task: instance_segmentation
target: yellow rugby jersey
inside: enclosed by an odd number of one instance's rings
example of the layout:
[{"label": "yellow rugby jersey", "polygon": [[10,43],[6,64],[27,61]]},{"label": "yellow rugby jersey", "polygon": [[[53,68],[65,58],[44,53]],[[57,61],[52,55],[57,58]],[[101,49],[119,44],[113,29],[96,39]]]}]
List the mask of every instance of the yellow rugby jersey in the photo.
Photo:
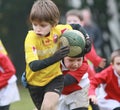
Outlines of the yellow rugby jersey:
[{"label": "yellow rugby jersey", "polygon": [[29,64],[31,62],[35,60],[42,60],[47,58],[51,56],[58,50],[59,46],[59,38],[64,30],[68,29],[72,29],[73,28],[69,25],[57,25],[56,27],[52,28],[52,29],[49,36],[45,37],[41,37],[35,34],[35,32],[31,30],[32,31],[29,31],[26,37],[25,42],[25,52],[26,68],[26,77],[29,84],[37,86],[45,86],[47,84],[53,79],[61,74],[62,74],[60,67],[60,62],[54,63],[54,64],[47,67],[38,71],[34,72],[30,69]]}]

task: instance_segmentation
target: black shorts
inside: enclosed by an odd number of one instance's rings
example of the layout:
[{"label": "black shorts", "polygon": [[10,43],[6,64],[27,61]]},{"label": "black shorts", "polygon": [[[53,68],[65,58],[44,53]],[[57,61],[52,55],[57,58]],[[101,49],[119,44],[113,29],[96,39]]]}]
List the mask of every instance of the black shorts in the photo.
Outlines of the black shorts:
[{"label": "black shorts", "polygon": [[36,86],[28,85],[28,89],[31,97],[34,103],[38,110],[40,110],[42,102],[43,102],[43,99],[46,92],[55,92],[59,94],[60,95],[62,90],[64,86],[64,79],[63,75],[61,75],[57,77],[52,80],[51,82],[44,86]]}]

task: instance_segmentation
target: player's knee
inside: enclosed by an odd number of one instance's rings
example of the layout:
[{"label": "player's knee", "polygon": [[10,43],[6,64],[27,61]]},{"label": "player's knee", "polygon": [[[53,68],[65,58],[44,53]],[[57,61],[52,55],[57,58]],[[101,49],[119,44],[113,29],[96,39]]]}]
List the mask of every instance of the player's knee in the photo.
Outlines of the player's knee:
[{"label": "player's knee", "polygon": [[51,102],[52,103],[43,104],[41,110],[55,110],[55,109],[57,105]]}]

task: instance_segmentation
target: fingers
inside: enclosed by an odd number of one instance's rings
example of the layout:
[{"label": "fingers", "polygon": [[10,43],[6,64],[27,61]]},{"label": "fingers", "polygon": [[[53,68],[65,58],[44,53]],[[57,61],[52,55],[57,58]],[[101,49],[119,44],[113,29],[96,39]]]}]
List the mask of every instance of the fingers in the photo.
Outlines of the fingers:
[{"label": "fingers", "polygon": [[103,58],[99,65],[100,68],[104,68],[106,65],[106,59]]},{"label": "fingers", "polygon": [[62,50],[63,49],[69,49],[69,46],[62,46],[60,49]]},{"label": "fingers", "polygon": [[70,50],[68,46],[63,47],[61,49],[61,53],[63,57],[67,56]]}]

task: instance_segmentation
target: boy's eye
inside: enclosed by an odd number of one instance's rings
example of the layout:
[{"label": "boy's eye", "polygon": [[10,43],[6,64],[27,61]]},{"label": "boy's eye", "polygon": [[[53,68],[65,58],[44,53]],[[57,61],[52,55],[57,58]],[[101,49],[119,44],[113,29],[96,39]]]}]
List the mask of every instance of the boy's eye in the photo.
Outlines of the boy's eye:
[{"label": "boy's eye", "polygon": [[34,27],[35,26],[39,25],[37,23],[33,23]]},{"label": "boy's eye", "polygon": [[48,25],[44,24],[41,24],[41,27],[46,27]]},{"label": "boy's eye", "polygon": [[81,61],[83,59],[78,59],[78,61]]},{"label": "boy's eye", "polygon": [[68,61],[72,62],[75,61],[71,59]]},{"label": "boy's eye", "polygon": [[117,63],[117,65],[120,65],[120,63]]},{"label": "boy's eye", "polygon": [[33,23],[34,26],[46,27],[48,25],[44,24]]}]

